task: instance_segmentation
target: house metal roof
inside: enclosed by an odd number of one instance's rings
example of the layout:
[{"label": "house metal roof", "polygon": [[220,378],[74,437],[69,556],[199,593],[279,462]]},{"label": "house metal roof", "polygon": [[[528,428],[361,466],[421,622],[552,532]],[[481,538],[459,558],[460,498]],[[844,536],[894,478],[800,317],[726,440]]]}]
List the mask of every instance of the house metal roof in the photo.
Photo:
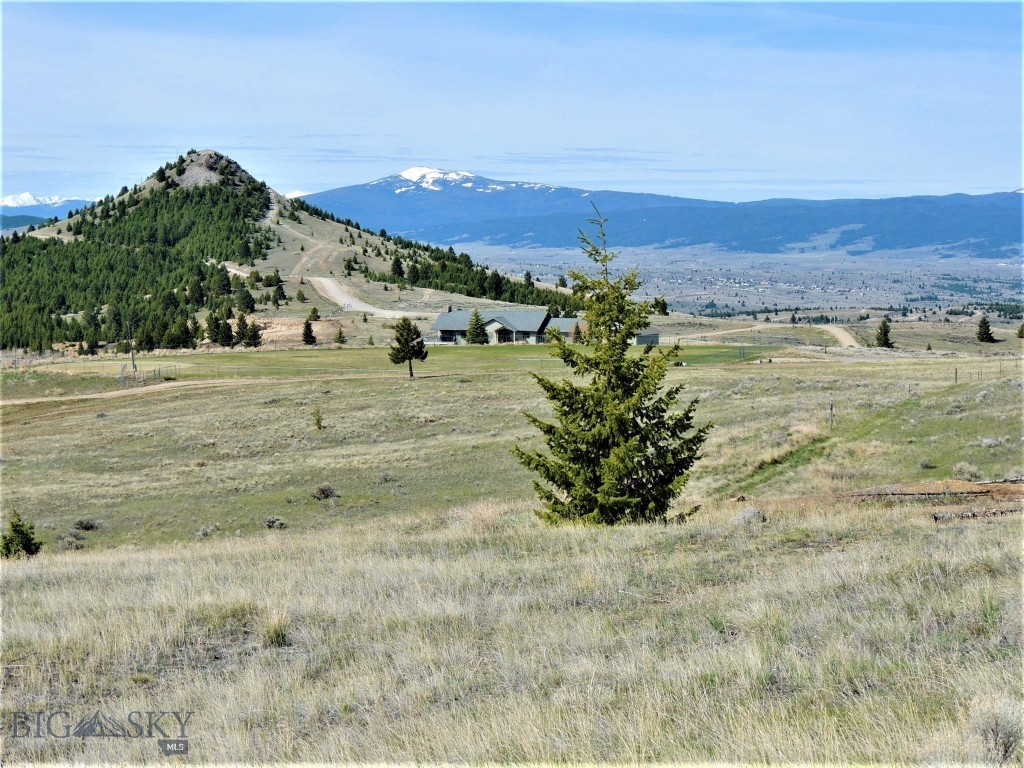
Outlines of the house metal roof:
[{"label": "house metal roof", "polygon": [[466,310],[455,310],[453,311],[440,314],[433,324],[432,329],[439,331],[466,331],[468,327],[469,321],[472,315],[472,311]]},{"label": "house metal roof", "polygon": [[[509,330],[521,332],[539,333],[545,325],[548,315],[547,310],[531,310],[527,311],[503,311],[499,313],[486,314],[480,313],[485,324],[496,321]],[[440,314],[434,322],[432,329],[438,331],[466,331],[472,314],[471,310],[456,310]]]},{"label": "house metal roof", "polygon": [[537,311],[515,311],[503,312],[499,315],[493,315],[486,319],[486,323],[496,321],[509,330],[519,332],[538,333],[544,328],[549,316],[546,310]]}]

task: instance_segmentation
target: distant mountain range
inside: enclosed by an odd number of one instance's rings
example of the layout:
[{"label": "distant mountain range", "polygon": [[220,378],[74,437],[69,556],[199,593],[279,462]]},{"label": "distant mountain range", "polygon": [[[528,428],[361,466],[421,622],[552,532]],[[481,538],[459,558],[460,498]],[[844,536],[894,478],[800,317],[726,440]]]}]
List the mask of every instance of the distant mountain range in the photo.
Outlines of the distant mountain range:
[{"label": "distant mountain range", "polygon": [[56,197],[37,197],[28,192],[17,194],[0,198],[0,216],[4,217],[5,221],[10,217],[19,216],[35,217],[42,220],[54,217],[65,218],[69,211],[80,209],[92,204],[92,200],[76,199],[67,199]]},{"label": "distant mountain range", "polygon": [[855,253],[928,247],[950,255],[965,255],[985,258],[1020,259],[1022,247],[1022,194],[1011,192],[975,196],[962,194],[876,199],[805,200],[777,199],[744,203],[719,202],[650,194],[587,190],[527,182],[494,180],[465,172],[418,167],[366,184],[342,187],[304,196],[305,200],[340,217],[349,218],[370,229],[386,228],[390,233],[442,245],[476,242],[519,247],[576,247],[578,231],[594,213],[594,204],[608,220],[609,243],[613,248],[642,246],[671,247],[706,245],[737,252],[778,253],[840,249]]}]

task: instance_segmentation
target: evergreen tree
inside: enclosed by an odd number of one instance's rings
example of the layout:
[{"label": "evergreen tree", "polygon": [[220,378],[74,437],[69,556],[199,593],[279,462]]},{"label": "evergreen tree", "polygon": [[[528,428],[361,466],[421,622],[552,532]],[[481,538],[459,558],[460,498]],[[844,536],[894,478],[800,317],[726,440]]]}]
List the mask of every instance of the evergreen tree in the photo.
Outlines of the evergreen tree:
[{"label": "evergreen tree", "polygon": [[886,316],[881,321],[876,332],[875,341],[877,347],[890,349],[895,347],[890,337],[890,331],[891,325],[888,317]]},{"label": "evergreen tree", "polygon": [[0,553],[5,558],[16,557],[23,554],[28,557],[38,554],[43,544],[36,539],[33,524],[23,520],[18,510],[13,510],[9,522],[8,532],[3,534],[0,540]]},{"label": "evergreen tree", "polygon": [[400,279],[405,277],[405,272],[401,258],[396,255],[392,260],[390,272],[393,278]]},{"label": "evergreen tree", "polygon": [[340,325],[334,337],[333,342],[339,345],[345,345],[348,341],[343,329]]},{"label": "evergreen tree", "polygon": [[246,316],[240,313],[238,317],[235,332],[235,337],[238,343],[242,343],[244,346],[245,339],[248,333],[249,325]]},{"label": "evergreen tree", "polygon": [[254,348],[258,347],[262,345],[262,335],[261,330],[257,322],[254,321],[249,323],[246,333],[242,341],[243,345],[247,347]]},{"label": "evergreen tree", "polygon": [[319,310],[314,305],[311,309],[308,315],[308,320],[312,321],[316,321],[320,319]]},{"label": "evergreen tree", "polygon": [[532,374],[554,406],[555,422],[549,423],[527,413],[528,420],[542,432],[550,452],[546,454],[516,446],[513,452],[522,464],[542,477],[533,484],[545,507],[537,514],[550,523],[571,522],[610,524],[666,520],[670,504],[681,491],[711,426],[692,427],[696,399],[681,411],[672,411],[682,388],[681,384],[661,392],[670,357],[678,351],[678,344],[666,353],[646,346],[641,355],[629,355],[634,336],[647,326],[650,306],[629,299],[641,284],[635,270],[612,280],[610,264],[616,255],[607,251],[603,218],[589,220],[599,228],[596,243],[581,231],[580,238],[584,252],[598,267],[597,277],[572,270],[575,294],[582,298],[590,351],[569,345],[559,333],[552,338],[552,354],[562,360],[576,375],[591,377],[588,386]]},{"label": "evergreen tree", "polygon": [[236,306],[240,312],[250,313],[256,310],[256,306],[255,299],[249,290],[245,287],[241,287],[237,294],[236,301]]},{"label": "evergreen tree", "polygon": [[983,314],[979,322],[976,334],[976,337],[979,342],[988,343],[995,343],[997,340],[992,333],[990,325],[987,316]]},{"label": "evergreen tree", "polygon": [[656,297],[652,302],[652,309],[654,313],[663,316],[667,316],[669,313],[667,302],[664,297]]},{"label": "evergreen tree", "polygon": [[219,325],[217,343],[222,346],[231,347],[234,345],[234,334],[230,323],[225,319],[221,319]]},{"label": "evergreen tree", "polygon": [[1017,330],[1016,335],[1017,338],[1024,338],[1024,323],[1022,323]]},{"label": "evergreen tree", "polygon": [[302,334],[302,340],[304,344],[311,345],[315,345],[317,341],[312,328],[311,321],[308,319],[304,322]]},{"label": "evergreen tree", "polygon": [[477,309],[474,309],[469,321],[467,329],[466,341],[470,344],[487,344],[489,340],[482,317]]},{"label": "evergreen tree", "polygon": [[297,289],[295,299],[299,302],[306,302],[306,297],[304,293],[301,289]]},{"label": "evergreen tree", "polygon": [[407,361],[410,379],[414,377],[412,364],[414,360],[422,361],[427,359],[428,352],[419,329],[409,318],[403,317],[394,327],[395,337],[389,350],[389,358],[393,364],[399,365]]}]

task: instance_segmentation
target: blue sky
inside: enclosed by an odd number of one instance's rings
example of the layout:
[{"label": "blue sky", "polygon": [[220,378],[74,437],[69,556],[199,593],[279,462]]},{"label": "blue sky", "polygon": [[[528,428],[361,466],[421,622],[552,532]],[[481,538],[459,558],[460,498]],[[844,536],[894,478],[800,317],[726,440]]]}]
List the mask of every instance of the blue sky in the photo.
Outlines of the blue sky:
[{"label": "blue sky", "polygon": [[2,193],[92,197],[133,184],[189,148],[221,149],[280,192],[315,191],[368,181],[418,165],[470,171],[494,178],[725,200],[856,197],[1008,191],[1021,187],[1022,4],[1018,3],[569,3],[288,3],[20,3],[0,4],[2,31]]}]

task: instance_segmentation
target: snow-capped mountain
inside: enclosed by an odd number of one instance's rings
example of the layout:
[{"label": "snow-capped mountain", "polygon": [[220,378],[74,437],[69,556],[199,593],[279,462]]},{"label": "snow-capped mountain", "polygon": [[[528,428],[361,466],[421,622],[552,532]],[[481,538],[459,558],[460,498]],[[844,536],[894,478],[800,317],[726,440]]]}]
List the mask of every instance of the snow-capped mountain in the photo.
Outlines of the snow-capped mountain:
[{"label": "snow-capped mountain", "polygon": [[594,204],[608,220],[609,243],[614,247],[707,245],[730,251],[771,253],[843,248],[853,253],[937,246],[949,255],[961,254],[997,258],[1020,257],[1022,214],[1019,194],[924,196],[882,199],[806,200],[778,199],[744,203],[729,203],[647,194],[587,190],[519,181],[498,181],[468,172],[416,167],[363,185],[343,187],[305,196],[307,201],[342,218],[350,218],[363,226],[441,245],[477,242],[508,246],[576,247],[578,230],[594,215]]},{"label": "snow-capped mountain", "polygon": [[37,196],[29,192],[24,192],[19,194],[10,195],[0,198],[0,214],[38,217],[44,220],[53,217],[64,218],[69,211],[79,209],[91,204],[89,200],[73,198],[62,198],[54,196]]},{"label": "snow-capped mountain", "polygon": [[61,203],[63,198],[55,197],[37,197],[27,191],[19,194],[10,195],[0,198],[0,206],[5,207],[19,207],[45,205],[52,205]]},{"label": "snow-capped mountain", "polygon": [[398,194],[420,188],[436,192],[456,186],[479,193],[487,193],[509,189],[521,188],[553,190],[558,189],[550,185],[497,181],[478,176],[468,171],[451,171],[420,166],[407,169],[396,177],[405,180],[407,184],[395,183],[396,176],[387,177],[370,183],[372,185],[394,186],[394,192]]},{"label": "snow-capped mountain", "polygon": [[629,209],[686,202],[699,205],[702,201],[690,201],[666,196],[615,192],[599,192],[532,182],[496,180],[465,171],[455,171],[419,166],[365,184],[338,188],[304,196],[305,200],[339,216],[350,218],[373,229],[383,228],[399,233],[434,225],[478,221],[509,217],[545,215],[553,213],[570,213],[580,220],[593,215],[592,200],[603,209]]}]

